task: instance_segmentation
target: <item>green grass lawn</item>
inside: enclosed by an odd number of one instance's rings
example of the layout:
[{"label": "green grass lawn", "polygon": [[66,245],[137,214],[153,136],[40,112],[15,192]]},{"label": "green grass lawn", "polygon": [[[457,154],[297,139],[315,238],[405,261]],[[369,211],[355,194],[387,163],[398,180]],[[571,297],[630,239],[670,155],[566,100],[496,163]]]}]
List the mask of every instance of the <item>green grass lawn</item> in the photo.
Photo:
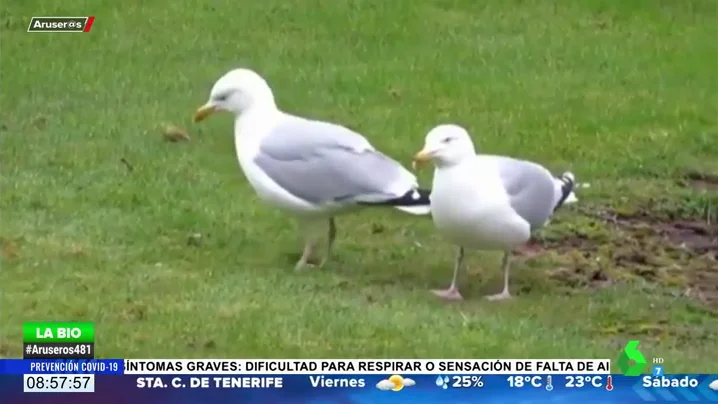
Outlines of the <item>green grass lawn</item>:
[{"label": "green grass lawn", "polygon": [[[718,265],[711,237],[717,236],[718,188],[709,181],[683,180],[686,170],[718,175],[718,63],[716,5],[714,0],[487,0],[430,0],[90,1],[29,0],[7,3],[0,19],[2,34],[2,176],[1,180],[2,238],[0,357],[21,357],[21,322],[34,320],[95,321],[98,357],[257,358],[417,357],[424,358],[615,358],[629,338],[639,339],[646,358],[662,357],[667,371],[717,372],[715,345],[718,335]],[[294,222],[260,203],[242,175],[235,157],[231,118],[225,114],[197,125],[190,122],[195,108],[205,102],[213,82],[232,67],[248,66],[263,74],[274,88],[280,107],[289,112],[339,122],[365,134],[376,147],[408,165],[428,130],[437,123],[454,122],[467,126],[480,150],[536,160],[559,172],[569,169],[592,187],[578,190],[579,204],[565,207],[538,239],[543,253],[514,265],[513,301],[490,303],[480,297],[501,290],[499,255],[472,252],[461,288],[467,301],[454,305],[436,300],[427,290],[449,284],[453,249],[435,233],[430,220],[381,209],[341,217],[334,261],[324,269],[296,274],[292,269],[301,247]],[[95,15],[90,34],[26,34],[31,15]],[[193,139],[183,143],[164,142],[160,128],[164,122],[186,127]],[[428,186],[431,169],[419,177]]]}]

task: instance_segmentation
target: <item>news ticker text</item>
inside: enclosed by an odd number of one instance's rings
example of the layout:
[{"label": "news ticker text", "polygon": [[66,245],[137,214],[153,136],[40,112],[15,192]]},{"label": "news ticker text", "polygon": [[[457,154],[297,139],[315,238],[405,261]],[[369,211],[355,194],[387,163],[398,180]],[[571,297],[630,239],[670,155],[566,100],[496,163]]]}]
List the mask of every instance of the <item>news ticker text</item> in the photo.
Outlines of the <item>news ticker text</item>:
[{"label": "news ticker text", "polygon": [[485,375],[518,374],[610,374],[610,368],[607,360],[586,360],[564,359],[538,360],[408,360],[398,359],[314,360],[245,360],[199,359],[195,360],[179,359],[130,359],[126,360],[110,359],[108,360],[31,360],[19,362],[17,369],[27,373],[77,373],[155,375],[166,374],[191,375],[267,375],[271,374],[286,375],[347,374],[377,375],[392,374],[420,374],[424,375],[454,373]]},{"label": "news ticker text", "polygon": [[124,374],[131,374],[255,374],[387,374],[441,374],[452,373],[475,374],[596,374],[610,374],[610,359],[557,359],[535,360],[499,359],[474,360],[412,360],[408,359],[382,360],[359,359],[343,360],[181,360],[169,359],[155,360],[132,359],[124,361]]}]

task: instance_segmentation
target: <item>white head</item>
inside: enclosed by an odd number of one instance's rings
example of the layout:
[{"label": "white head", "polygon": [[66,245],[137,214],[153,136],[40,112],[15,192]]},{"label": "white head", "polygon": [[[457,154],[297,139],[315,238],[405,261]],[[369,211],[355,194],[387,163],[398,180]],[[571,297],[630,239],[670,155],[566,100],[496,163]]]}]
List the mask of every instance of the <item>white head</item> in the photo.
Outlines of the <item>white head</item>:
[{"label": "white head", "polygon": [[267,82],[257,73],[248,69],[240,68],[229,71],[213,85],[208,102],[197,110],[194,117],[195,122],[201,121],[216,111],[228,111],[237,116],[253,108],[267,108],[276,109],[273,93]]},{"label": "white head", "polygon": [[414,156],[414,168],[425,162],[432,161],[436,167],[448,166],[456,164],[465,158],[475,156],[476,154],[474,145],[468,133],[463,127],[452,124],[445,124],[434,127],[426,136],[424,148]]}]

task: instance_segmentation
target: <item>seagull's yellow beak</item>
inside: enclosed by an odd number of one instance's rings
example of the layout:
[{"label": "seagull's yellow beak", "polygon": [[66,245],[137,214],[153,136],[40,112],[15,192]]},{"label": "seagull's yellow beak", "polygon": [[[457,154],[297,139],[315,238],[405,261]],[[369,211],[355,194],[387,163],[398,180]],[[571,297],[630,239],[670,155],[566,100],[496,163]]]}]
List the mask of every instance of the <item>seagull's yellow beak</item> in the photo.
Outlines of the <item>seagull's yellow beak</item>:
[{"label": "seagull's yellow beak", "polygon": [[418,169],[431,159],[432,156],[431,153],[425,150],[422,150],[416,154],[413,159],[412,166],[413,169],[416,170]]},{"label": "seagull's yellow beak", "polygon": [[204,105],[197,109],[194,115],[194,120],[195,122],[199,122],[205,119],[212,114],[217,111],[217,107],[207,104]]}]

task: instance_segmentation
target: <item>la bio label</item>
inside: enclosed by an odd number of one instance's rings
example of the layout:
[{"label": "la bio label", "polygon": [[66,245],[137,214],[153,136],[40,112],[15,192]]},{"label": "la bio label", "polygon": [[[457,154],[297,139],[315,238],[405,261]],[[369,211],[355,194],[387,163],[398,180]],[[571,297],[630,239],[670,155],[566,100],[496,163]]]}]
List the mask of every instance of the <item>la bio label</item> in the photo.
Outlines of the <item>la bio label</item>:
[{"label": "la bio label", "polygon": [[82,334],[82,330],[76,327],[74,328],[66,328],[62,327],[58,328],[45,328],[38,327],[36,330],[36,334],[35,336],[39,339],[77,339],[81,338]]}]

